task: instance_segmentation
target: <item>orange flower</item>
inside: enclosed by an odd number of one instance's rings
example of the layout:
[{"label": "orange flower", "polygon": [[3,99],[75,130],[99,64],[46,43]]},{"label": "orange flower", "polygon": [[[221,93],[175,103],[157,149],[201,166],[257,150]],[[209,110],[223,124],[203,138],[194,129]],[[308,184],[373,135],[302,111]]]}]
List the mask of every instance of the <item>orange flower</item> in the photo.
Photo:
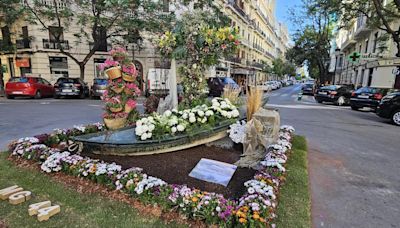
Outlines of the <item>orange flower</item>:
[{"label": "orange flower", "polygon": [[240,218],[239,221],[241,223],[246,223],[248,221],[246,219],[242,218]]},{"label": "orange flower", "polygon": [[193,202],[197,202],[198,200],[198,198],[197,197],[193,197],[192,200]]},{"label": "orange flower", "polygon": [[267,221],[263,218],[260,218],[259,220],[260,222],[265,223]]},{"label": "orange flower", "polygon": [[253,218],[257,220],[258,219],[261,217],[259,215],[255,213],[254,215],[253,213]]}]

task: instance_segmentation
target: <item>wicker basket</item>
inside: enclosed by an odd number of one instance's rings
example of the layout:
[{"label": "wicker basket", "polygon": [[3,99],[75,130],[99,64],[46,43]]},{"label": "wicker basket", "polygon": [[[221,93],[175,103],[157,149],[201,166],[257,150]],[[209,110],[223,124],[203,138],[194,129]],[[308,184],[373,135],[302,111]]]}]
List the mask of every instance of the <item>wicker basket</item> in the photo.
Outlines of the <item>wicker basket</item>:
[{"label": "wicker basket", "polygon": [[125,103],[124,112],[126,113],[130,113],[134,108],[126,104]]},{"label": "wicker basket", "polygon": [[104,118],[103,120],[107,128],[111,130],[116,130],[124,127],[127,119],[126,117],[124,118],[108,119]]},{"label": "wicker basket", "polygon": [[136,79],[136,77],[123,73],[122,72],[122,77],[124,81],[130,82],[134,82]]},{"label": "wicker basket", "polygon": [[133,91],[128,88],[125,87],[124,90],[125,94],[129,96],[133,94]]},{"label": "wicker basket", "polygon": [[117,113],[122,111],[123,109],[123,107],[121,106],[117,108],[110,107],[109,110],[114,113]]},{"label": "wicker basket", "polygon": [[112,67],[110,68],[109,68],[104,71],[106,75],[107,75],[110,80],[117,79],[115,78],[120,78],[122,76],[120,67]]},{"label": "wicker basket", "polygon": [[119,87],[114,86],[110,88],[116,93],[119,94],[124,90],[125,86]]}]

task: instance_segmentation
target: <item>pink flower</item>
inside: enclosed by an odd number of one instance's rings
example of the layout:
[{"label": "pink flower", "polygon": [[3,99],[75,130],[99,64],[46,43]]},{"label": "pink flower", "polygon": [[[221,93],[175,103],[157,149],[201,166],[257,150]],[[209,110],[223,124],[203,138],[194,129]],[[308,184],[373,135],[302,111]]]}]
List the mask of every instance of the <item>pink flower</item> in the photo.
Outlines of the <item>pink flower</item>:
[{"label": "pink flower", "polygon": [[127,74],[132,76],[136,76],[137,73],[136,68],[132,63],[131,65],[125,66],[122,67],[122,71]]},{"label": "pink flower", "polygon": [[125,48],[121,47],[117,46],[119,47],[114,47],[110,52],[109,54],[112,56],[127,55],[127,52]]},{"label": "pink flower", "polygon": [[141,93],[140,89],[138,87],[135,83],[128,83],[125,85],[127,89],[132,90],[133,90],[135,94],[139,96]]},{"label": "pink flower", "polygon": [[102,71],[109,68],[114,67],[119,65],[119,63],[118,62],[111,59],[107,59],[106,61],[105,59],[105,62],[99,65],[98,69]]},{"label": "pink flower", "polygon": [[226,44],[222,44],[221,46],[222,50],[226,49],[227,48]]},{"label": "pink flower", "polygon": [[135,108],[137,103],[136,102],[135,100],[131,99],[130,99],[126,102],[126,106],[127,105],[132,108]]}]

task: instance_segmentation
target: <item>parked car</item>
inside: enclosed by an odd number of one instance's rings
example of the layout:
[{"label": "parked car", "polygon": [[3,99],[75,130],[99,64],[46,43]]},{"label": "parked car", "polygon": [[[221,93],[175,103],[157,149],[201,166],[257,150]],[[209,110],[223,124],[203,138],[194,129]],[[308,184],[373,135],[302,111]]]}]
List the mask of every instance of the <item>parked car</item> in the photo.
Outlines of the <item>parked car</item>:
[{"label": "parked car", "polygon": [[93,85],[91,86],[90,93],[90,97],[94,98],[98,98],[101,97],[106,89],[108,82],[108,80],[107,79],[97,78],[93,80]]},{"label": "parked car", "polygon": [[88,85],[79,78],[74,78],[62,77],[57,80],[57,81],[54,86],[55,90],[54,98],[58,98],[68,96],[78,96],[82,99],[88,96],[89,96],[89,89]]},{"label": "parked car", "polygon": [[26,97],[30,97],[38,99],[44,97],[52,97],[54,93],[54,87],[46,80],[42,78],[38,77],[12,77],[6,85],[5,90],[6,97],[9,99],[13,99],[15,97],[19,96]]},{"label": "parked car", "polygon": [[314,83],[305,83],[304,85],[303,83],[302,89],[302,93],[305,95],[314,95]]},{"label": "parked car", "polygon": [[209,78],[207,81],[207,82],[209,89],[209,95],[211,96],[218,97],[222,95],[223,91],[225,86],[230,85],[237,89],[240,88],[238,84],[231,78],[227,77],[215,77],[213,78]]},{"label": "parked car", "polygon": [[389,119],[395,124],[399,126],[400,126],[400,90],[397,90],[397,92],[389,93],[381,99],[380,103],[377,107],[376,112],[377,115],[383,118]]},{"label": "parked car", "polygon": [[367,107],[371,108],[375,110],[379,104],[382,98],[388,91],[388,89],[384,89],[368,87],[362,87],[352,93],[352,95],[350,101],[351,108],[354,110],[357,110],[361,108]]},{"label": "parked car", "polygon": [[257,86],[257,88],[263,90],[264,92],[268,92],[272,90],[272,86],[267,83],[269,82],[264,82],[264,83]]},{"label": "parked car", "polygon": [[342,105],[349,104],[351,95],[354,90],[353,86],[351,85],[331,85],[327,86],[324,86],[318,89],[314,95],[315,99],[318,103],[327,102],[332,102],[337,105],[342,106]]},{"label": "parked car", "polygon": [[272,81],[269,81],[265,83],[270,86],[272,90],[274,90],[278,89],[278,85]]}]

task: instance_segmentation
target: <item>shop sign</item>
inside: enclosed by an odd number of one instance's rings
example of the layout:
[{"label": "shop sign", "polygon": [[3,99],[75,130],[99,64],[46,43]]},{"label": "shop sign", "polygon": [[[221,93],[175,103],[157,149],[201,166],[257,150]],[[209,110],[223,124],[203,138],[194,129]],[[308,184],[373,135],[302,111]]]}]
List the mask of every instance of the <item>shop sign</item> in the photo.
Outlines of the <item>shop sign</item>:
[{"label": "shop sign", "polygon": [[21,59],[16,59],[16,66],[18,67],[22,67],[26,68],[30,67],[30,63],[29,58],[19,58]]}]

